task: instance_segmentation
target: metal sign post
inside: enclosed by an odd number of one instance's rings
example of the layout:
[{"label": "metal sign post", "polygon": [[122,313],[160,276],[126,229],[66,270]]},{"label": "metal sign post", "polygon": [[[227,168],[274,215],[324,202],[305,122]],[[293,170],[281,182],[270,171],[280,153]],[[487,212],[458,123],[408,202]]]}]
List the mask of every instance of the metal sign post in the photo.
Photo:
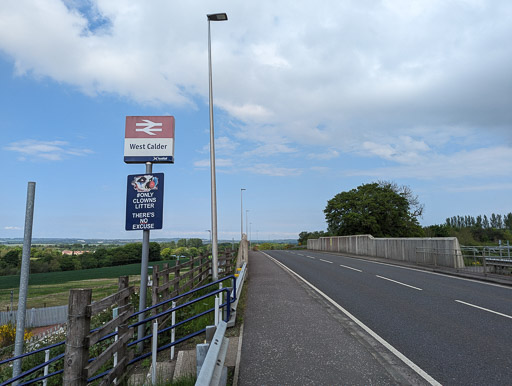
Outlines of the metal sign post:
[{"label": "metal sign post", "polygon": [[[35,182],[28,182],[24,235],[24,240],[22,254],[22,260],[20,278],[20,284],[18,304],[16,330],[14,356],[20,356],[23,352],[24,341],[25,321],[26,306],[30,266],[30,259],[32,235],[33,219],[35,192]],[[13,377],[18,376],[21,372],[21,359],[14,360],[13,371]]]},{"label": "metal sign post", "polygon": [[[128,177],[125,230],[143,230],[139,311],[146,309],[146,302],[148,278],[150,229],[162,229],[163,223],[163,201],[164,179],[163,173],[152,173],[152,163],[174,163],[174,117],[170,116],[126,116],[124,163],[146,163],[146,175],[132,175]],[[138,328],[138,340],[145,335],[145,327],[142,323]],[[139,352],[143,351],[144,342],[139,342],[138,347]],[[138,321],[144,320],[144,312],[138,315]]]},{"label": "metal sign post", "polygon": [[[152,163],[146,162],[146,173],[142,175],[128,175],[127,182],[126,219],[125,230],[143,230],[140,287],[139,311],[146,309],[146,300],[148,280],[150,229],[162,229],[163,225],[164,173],[152,173]],[[144,325],[140,324],[138,328],[138,338],[143,337],[145,330]],[[141,321],[145,318],[144,313],[138,314],[138,320]],[[143,349],[143,341],[138,344],[139,351]]]}]

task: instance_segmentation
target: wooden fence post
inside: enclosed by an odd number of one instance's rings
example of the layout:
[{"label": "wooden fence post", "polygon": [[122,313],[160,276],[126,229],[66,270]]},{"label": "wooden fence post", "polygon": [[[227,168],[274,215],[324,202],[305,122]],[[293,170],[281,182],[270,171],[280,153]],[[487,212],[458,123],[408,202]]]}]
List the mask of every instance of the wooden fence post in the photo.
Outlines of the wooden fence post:
[{"label": "wooden fence post", "polygon": [[[123,344],[117,353],[118,359],[118,363],[125,359],[125,368],[130,359],[131,359],[126,344]],[[118,278],[118,291],[122,290],[129,287],[129,276],[122,276]],[[118,310],[125,311],[130,304],[130,297],[128,296],[123,298],[118,301]],[[124,335],[128,333],[128,328],[126,322],[125,322],[118,327],[118,339],[124,337]]]},{"label": "wooden fence post", "polygon": [[180,291],[179,292],[180,286],[180,282],[179,284],[180,279],[179,279],[181,274],[180,271],[181,266],[177,261],[174,268],[175,278],[178,278],[174,286],[174,290],[175,296],[179,295]]},{"label": "wooden fence post", "polygon": [[65,350],[63,380],[63,385],[68,386],[80,386],[87,385],[87,374],[84,370],[88,363],[89,357],[89,348],[86,338],[90,330],[90,320],[89,307],[92,297],[92,289],[74,289],[70,291],[68,309],[68,324]]}]

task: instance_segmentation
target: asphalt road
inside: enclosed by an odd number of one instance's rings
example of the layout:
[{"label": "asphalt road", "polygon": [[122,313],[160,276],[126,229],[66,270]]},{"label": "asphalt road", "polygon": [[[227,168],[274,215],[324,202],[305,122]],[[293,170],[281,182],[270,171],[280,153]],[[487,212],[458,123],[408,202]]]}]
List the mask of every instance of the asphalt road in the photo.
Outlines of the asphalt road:
[{"label": "asphalt road", "polygon": [[264,251],[301,276],[330,297],[437,381],[445,385],[512,385],[512,287],[508,287],[468,280],[440,274],[325,253],[309,251]]}]

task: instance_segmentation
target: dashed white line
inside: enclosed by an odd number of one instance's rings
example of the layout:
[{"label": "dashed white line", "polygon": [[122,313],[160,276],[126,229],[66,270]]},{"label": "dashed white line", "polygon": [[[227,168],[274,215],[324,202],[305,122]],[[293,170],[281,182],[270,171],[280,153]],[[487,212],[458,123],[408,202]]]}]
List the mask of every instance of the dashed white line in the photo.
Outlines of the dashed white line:
[{"label": "dashed white line", "polygon": [[307,255],[305,256],[311,259],[315,259],[315,257]]},{"label": "dashed white line", "polygon": [[263,251],[265,255],[285,270],[296,276],[318,293],[337,308],[379,342],[419,375],[431,385],[436,386],[440,386],[442,385],[438,382],[418,366],[372,330],[353,315],[337,303],[331,298],[298,274]]},{"label": "dashed white line", "polygon": [[417,287],[412,286],[398,281],[388,278],[382,276],[376,275],[376,277],[393,282],[407,287],[421,291],[422,291],[422,289]]},{"label": "dashed white line", "polygon": [[328,263],[333,264],[333,262],[322,259],[318,259],[321,261]]},{"label": "dashed white line", "polygon": [[469,303],[459,300],[455,300],[456,302],[469,306],[482,310],[496,314],[504,317],[512,319],[512,316],[495,311],[485,308]]},{"label": "dashed white line", "polygon": [[358,269],[348,266],[344,265],[340,265],[340,267],[342,267],[353,270],[359,272],[363,272],[362,270]]}]

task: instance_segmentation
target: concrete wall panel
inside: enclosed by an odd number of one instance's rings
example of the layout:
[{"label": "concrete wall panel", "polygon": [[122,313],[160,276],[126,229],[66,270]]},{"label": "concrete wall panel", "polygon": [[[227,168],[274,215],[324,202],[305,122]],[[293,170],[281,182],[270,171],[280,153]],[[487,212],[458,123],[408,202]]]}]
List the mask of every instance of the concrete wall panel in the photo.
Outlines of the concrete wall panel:
[{"label": "concrete wall panel", "polygon": [[324,237],[315,240],[311,239],[307,242],[308,249],[344,253],[355,255],[386,258],[392,260],[404,261],[416,264],[436,265],[462,269],[464,265],[459,243],[457,239],[452,237],[440,238],[375,238],[370,235],[357,235],[355,236],[346,236]]}]

